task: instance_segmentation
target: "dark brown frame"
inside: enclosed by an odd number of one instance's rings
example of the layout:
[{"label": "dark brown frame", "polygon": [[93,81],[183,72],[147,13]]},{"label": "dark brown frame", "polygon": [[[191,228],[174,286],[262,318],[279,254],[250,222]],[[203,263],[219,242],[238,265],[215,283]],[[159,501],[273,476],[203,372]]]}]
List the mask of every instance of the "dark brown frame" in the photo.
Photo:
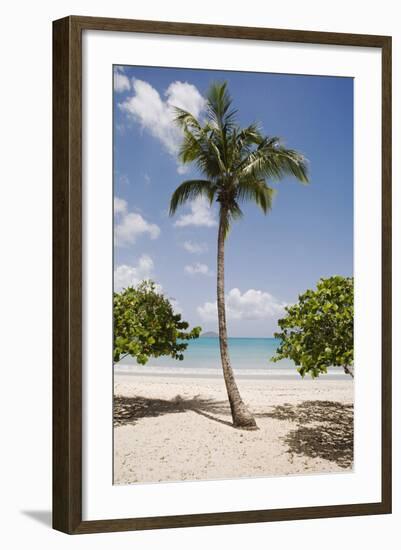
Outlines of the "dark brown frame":
[{"label": "dark brown frame", "polygon": [[[275,29],[209,25],[71,16],[53,22],[53,464],[53,528],[72,534],[260,522],[391,513],[391,37]],[[189,515],[82,521],[82,390],[81,386],[82,320],[82,255],[81,238],[82,224],[81,201],[81,42],[82,30],[97,30],[273,41],[380,48],[382,52],[382,449],[382,496],[380,502],[358,504],[200,514]]]}]

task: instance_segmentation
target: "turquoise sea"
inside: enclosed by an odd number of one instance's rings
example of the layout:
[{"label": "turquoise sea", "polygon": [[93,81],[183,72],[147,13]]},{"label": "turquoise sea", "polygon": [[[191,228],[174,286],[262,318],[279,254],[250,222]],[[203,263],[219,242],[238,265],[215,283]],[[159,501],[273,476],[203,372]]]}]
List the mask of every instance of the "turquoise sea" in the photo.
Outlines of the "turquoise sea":
[{"label": "turquoise sea", "polygon": [[[283,360],[278,363],[274,363],[269,360],[274,355],[279,344],[279,340],[274,338],[228,338],[229,350],[232,368],[239,369],[294,368],[294,362],[287,360]],[[200,369],[207,368],[220,368],[220,360],[219,339],[214,337],[205,337],[189,341],[187,349],[184,353],[184,360],[180,361],[167,357],[162,357],[150,360],[149,364],[153,366],[165,366]],[[134,358],[126,358],[121,362],[125,364],[135,363]]]},{"label": "turquoise sea", "polygon": [[[189,342],[182,362],[169,357],[151,358],[146,366],[139,366],[133,358],[127,357],[115,365],[115,372],[120,373],[144,375],[162,375],[191,377],[195,376],[208,377],[221,377],[222,373],[220,360],[219,339],[212,337],[203,337]],[[231,363],[238,377],[253,378],[262,378],[266,377],[281,378],[293,377],[299,379],[300,377],[293,362],[289,360],[282,360],[277,363],[272,362],[270,358],[274,355],[280,340],[273,338],[229,338],[229,348]],[[343,370],[335,369],[329,369],[329,374],[324,378],[343,377]]]}]

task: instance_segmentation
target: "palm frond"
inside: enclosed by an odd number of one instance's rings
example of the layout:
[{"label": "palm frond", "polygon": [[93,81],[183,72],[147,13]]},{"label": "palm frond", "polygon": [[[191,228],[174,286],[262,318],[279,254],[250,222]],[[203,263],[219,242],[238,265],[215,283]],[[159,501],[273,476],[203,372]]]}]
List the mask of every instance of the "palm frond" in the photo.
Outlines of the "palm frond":
[{"label": "palm frond", "polygon": [[251,152],[241,166],[241,170],[243,174],[253,174],[257,177],[263,177],[278,180],[287,175],[293,175],[303,183],[308,183],[308,171],[307,162],[303,155],[294,150],[288,149],[282,146],[277,145],[277,138],[272,142],[267,142],[261,147]]},{"label": "palm frond", "polygon": [[309,183],[308,170],[308,163],[304,156],[295,150],[287,149],[284,147],[277,147],[275,150],[276,162],[282,165],[284,170],[283,173],[290,174],[294,176],[300,181],[305,184]]},{"label": "palm frond", "polygon": [[245,128],[233,128],[231,132],[230,138],[228,141],[228,147],[230,171],[234,172],[238,172],[245,163],[250,154],[255,150],[255,147],[259,147],[264,139],[257,124],[252,124]]},{"label": "palm frond", "polygon": [[249,146],[250,145],[259,145],[263,141],[263,137],[260,130],[259,124],[254,123],[242,129],[237,136],[238,146],[242,147],[245,145]]},{"label": "palm frond", "polygon": [[208,180],[187,180],[182,183],[179,186],[174,192],[171,198],[170,203],[169,214],[170,216],[174,215],[178,207],[188,201],[196,199],[198,197],[203,196],[207,197],[211,204],[213,200],[215,191],[212,183]]},{"label": "palm frond", "polygon": [[210,179],[217,179],[230,170],[227,164],[227,156],[224,144],[219,138],[217,131],[209,128],[197,133],[186,131],[179,151],[179,158],[184,163],[194,162],[197,166],[198,170]]},{"label": "palm frond", "polygon": [[208,118],[215,129],[217,138],[214,143],[219,149],[221,158],[224,164],[226,170],[229,163],[228,144],[232,132],[236,127],[236,115],[237,111],[231,108],[232,100],[227,88],[227,82],[220,83],[216,82],[210,86],[207,98],[207,112]]},{"label": "palm frond", "polygon": [[234,198],[230,203],[229,207],[225,208],[220,208],[220,223],[222,227],[223,236],[225,240],[228,234],[231,228],[231,222],[241,219],[243,217],[243,213],[237,201]]},{"label": "palm frond", "polygon": [[269,187],[263,179],[259,180],[251,177],[241,179],[237,188],[237,198],[241,201],[253,201],[260,207],[265,214],[272,208],[272,201],[275,194],[275,190]]},{"label": "palm frond", "polygon": [[227,168],[223,161],[221,153],[218,146],[215,144],[213,140],[210,140],[210,145],[214,153],[221,173],[225,173],[227,170]]},{"label": "palm frond", "polygon": [[182,128],[193,128],[201,131],[201,125],[197,119],[190,113],[178,107],[173,107],[175,114],[174,121]]},{"label": "palm frond", "polygon": [[233,123],[236,114],[236,110],[230,110],[232,103],[232,99],[228,91],[226,82],[221,83],[215,82],[210,85],[207,97],[207,110],[210,119],[216,122],[217,126],[221,129],[226,125]]},{"label": "palm frond", "polygon": [[242,218],[243,217],[243,213],[237,201],[233,200],[230,205],[229,210],[229,217],[233,220],[237,220]]},{"label": "palm frond", "polygon": [[188,163],[196,161],[197,158],[201,152],[200,140],[196,138],[193,133],[186,129],[184,131],[184,137],[181,143],[178,154],[179,159],[183,164]]}]

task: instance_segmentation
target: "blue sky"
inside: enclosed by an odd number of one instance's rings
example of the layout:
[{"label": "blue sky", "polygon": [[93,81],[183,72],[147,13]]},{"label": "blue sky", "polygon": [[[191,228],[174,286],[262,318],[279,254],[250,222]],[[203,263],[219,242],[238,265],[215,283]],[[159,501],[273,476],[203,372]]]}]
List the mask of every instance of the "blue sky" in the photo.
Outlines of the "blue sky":
[{"label": "blue sky", "polygon": [[320,277],[337,274],[350,276],[353,269],[353,79],[347,78],[124,66],[114,68],[114,210],[115,214],[114,277],[116,290],[147,278],[155,280],[191,325],[200,325],[205,330],[217,330],[215,295],[217,212],[200,201],[179,210],[173,219],[168,216],[168,207],[171,194],[182,181],[198,175],[193,168],[185,169],[178,163],[176,154],[181,135],[172,120],[172,105],[180,106],[202,117],[206,90],[213,80],[227,81],[241,126],[258,120],[265,134],[281,137],[285,144],[302,152],[309,161],[310,185],[304,186],[291,177],[271,185],[278,190],[272,210],[266,217],[254,204],[243,205],[244,218],[233,226],[226,244],[226,293],[229,335],[234,336],[272,336],[285,304],[293,303],[301,292],[313,287]]}]

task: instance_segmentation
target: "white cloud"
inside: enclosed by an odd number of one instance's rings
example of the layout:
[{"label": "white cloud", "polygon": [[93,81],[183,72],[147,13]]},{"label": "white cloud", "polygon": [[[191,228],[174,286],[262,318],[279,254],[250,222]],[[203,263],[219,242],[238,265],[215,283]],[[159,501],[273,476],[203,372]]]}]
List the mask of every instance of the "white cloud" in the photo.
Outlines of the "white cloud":
[{"label": "white cloud", "polygon": [[[153,136],[161,142],[168,153],[176,158],[178,150],[182,137],[182,132],[174,121],[174,107],[179,107],[192,113],[195,117],[199,117],[206,104],[205,100],[194,85],[184,82],[176,81],[170,84],[164,94],[165,100],[161,97],[158,91],[145,81],[133,78],[132,84],[133,95],[129,97],[119,105],[120,109],[128,114]],[[179,173],[184,173],[186,168],[180,164],[177,169]]]},{"label": "white cloud", "polygon": [[128,205],[126,200],[115,197],[114,200],[114,213],[115,215],[120,214],[127,212]]},{"label": "white cloud", "polygon": [[131,212],[123,216],[120,222],[116,224],[114,232],[116,244],[118,246],[124,246],[135,243],[136,239],[141,235],[148,234],[152,240],[157,238],[160,234],[160,228],[155,224],[149,223],[143,218],[141,214]]},{"label": "white cloud", "polygon": [[[133,266],[124,264],[117,266],[114,271],[114,291],[119,292],[128,287],[132,286],[134,287],[143,281],[149,279],[153,279],[154,275],[154,263],[151,257],[146,254],[142,254],[138,261],[138,264]],[[174,298],[168,297],[173,309],[176,314],[183,314],[183,310],[179,301]],[[155,282],[155,290],[159,293],[163,293],[163,288],[161,284]]]},{"label": "white cloud", "polygon": [[177,173],[181,175],[188,173],[189,169],[189,167],[187,165],[181,164],[178,163],[177,169]]},{"label": "white cloud", "polygon": [[206,275],[213,275],[208,266],[205,264],[197,262],[197,263],[192,264],[190,265],[186,265],[184,269],[186,273],[190,274],[191,275],[199,274]]},{"label": "white cloud", "polygon": [[178,107],[191,113],[196,117],[198,117],[202,110],[205,108],[206,102],[196,87],[188,82],[175,81],[169,85],[165,93],[166,98],[166,103],[170,108],[174,107]]},{"label": "white cloud", "polygon": [[114,272],[114,287],[115,291],[119,291],[130,286],[136,286],[143,280],[150,278],[153,272],[154,263],[150,256],[145,254],[140,257],[137,266],[132,266],[124,264],[117,266]]},{"label": "white cloud", "polygon": [[128,212],[128,205],[126,201],[115,196],[114,201],[114,214],[116,215],[117,221],[114,228],[114,240],[116,246],[124,246],[135,243],[138,237],[147,233],[151,239],[156,239],[160,234],[160,228],[155,224],[150,223],[145,220],[141,214],[133,212]]},{"label": "white cloud", "polygon": [[117,69],[114,72],[114,91],[120,93],[125,91],[129,91],[131,89],[130,82],[127,76],[121,72]]},{"label": "white cloud", "polygon": [[174,225],[178,227],[182,227],[194,225],[195,226],[202,226],[211,227],[217,225],[212,208],[211,208],[207,199],[203,197],[199,197],[190,203],[190,208],[191,212],[188,214],[181,215],[175,223]]},{"label": "white cloud", "polygon": [[216,301],[214,302],[206,302],[201,306],[197,306],[197,311],[200,317],[203,322],[214,321],[218,320],[217,319],[217,303]]},{"label": "white cloud", "polygon": [[[284,312],[284,308],[287,304],[279,301],[269,293],[259,290],[250,289],[242,294],[238,287],[230,290],[226,297],[226,314],[229,319],[238,320],[259,320],[272,318],[282,314]],[[217,318],[217,301],[213,302],[207,302],[197,308],[197,311],[203,321],[215,321]]]},{"label": "white cloud", "polygon": [[198,243],[190,241],[185,241],[183,244],[183,248],[188,252],[194,254],[200,254],[205,252],[209,249],[205,243]]}]

